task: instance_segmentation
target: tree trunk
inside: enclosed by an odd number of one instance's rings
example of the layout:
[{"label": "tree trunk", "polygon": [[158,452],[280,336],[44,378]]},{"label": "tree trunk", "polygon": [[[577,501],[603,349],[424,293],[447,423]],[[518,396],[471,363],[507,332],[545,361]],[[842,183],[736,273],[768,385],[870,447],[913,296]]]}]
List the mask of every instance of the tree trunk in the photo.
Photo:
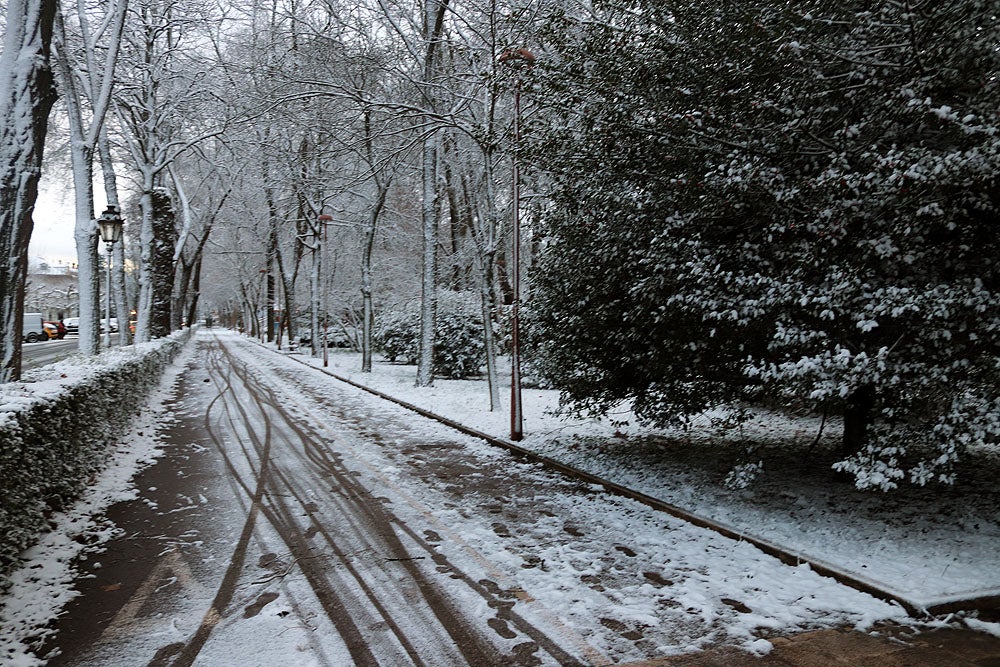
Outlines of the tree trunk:
[{"label": "tree trunk", "polygon": [[448,284],[451,290],[457,292],[462,290],[465,286],[463,267],[458,260],[464,228],[466,227],[467,213],[459,202],[458,188],[456,184],[458,178],[451,166],[454,150],[450,145],[454,142],[446,141],[444,147],[443,169],[450,223],[449,232],[451,266]]},{"label": "tree trunk", "polygon": [[[132,334],[129,328],[130,315],[126,285],[125,258],[125,234],[123,233],[119,242],[115,244],[113,252],[112,287],[113,300],[116,306],[115,316],[118,322],[119,336],[119,346],[131,345],[132,340]],[[98,151],[104,182],[107,204],[118,206],[121,210],[117,186],[117,178],[110,149],[110,143],[106,129],[102,126],[98,143]]]},{"label": "tree trunk", "polygon": [[100,351],[101,277],[98,229],[95,222],[93,185],[95,144],[84,123],[85,91],[81,91],[76,69],[72,65],[61,19],[57,16],[54,26],[54,48],[57,80],[66,107],[70,138],[70,151],[74,198],[75,225],[74,234],[78,265],[79,313],[79,329],[78,348],[84,355],[94,355]]},{"label": "tree trunk", "polygon": [[[438,227],[437,192],[437,153],[438,131],[430,131],[423,140],[422,179],[423,198],[421,212],[423,235],[423,252],[421,294],[420,342],[416,386],[431,386],[433,382],[434,333],[436,320],[437,298],[436,292]],[[424,95],[427,108],[434,110],[436,97],[434,79],[437,68],[437,53],[443,32],[444,18],[448,0],[425,0],[423,23],[423,31],[426,44],[421,91]]]},{"label": "tree trunk", "polygon": [[151,281],[150,290],[150,338],[157,338],[169,335],[171,331],[171,313],[174,273],[173,257],[176,240],[175,215],[169,196],[161,188],[151,192],[153,242],[150,272]]},{"label": "tree trunk", "polygon": [[493,156],[491,150],[484,150],[484,155],[486,194],[486,216],[485,225],[480,221],[480,228],[475,235],[477,252],[479,263],[479,287],[483,319],[484,346],[491,411],[500,409],[499,386],[496,355],[496,342],[493,329],[493,324],[497,306],[494,286],[497,218],[496,199],[493,185],[494,177],[492,166]]},{"label": "tree trunk", "polygon": [[388,194],[389,182],[382,183],[375,180],[378,190],[375,203],[370,213],[368,222],[364,232],[364,242],[362,252],[361,281],[361,289],[363,301],[362,326],[362,372],[370,373],[372,369],[372,331],[374,316],[373,307],[372,256],[379,217],[384,206]]},{"label": "tree trunk", "polygon": [[199,251],[195,257],[192,269],[191,276],[190,287],[187,294],[189,298],[187,312],[187,321],[189,325],[195,321],[197,316],[200,297],[200,278],[203,254]]},{"label": "tree trunk", "polygon": [[57,4],[55,0],[11,0],[7,4],[6,29],[0,61],[0,383],[20,379],[23,307],[29,243],[33,227],[32,214],[36,199],[49,113],[56,98],[49,58],[53,27]]},{"label": "tree trunk", "polygon": [[257,319],[254,314],[256,307],[251,299],[251,294],[248,292],[253,288],[241,279],[240,285],[241,309],[241,316],[243,321],[242,332],[252,338],[257,338],[257,328],[256,323]]},{"label": "tree trunk", "polygon": [[502,240],[498,240],[495,264],[498,271],[497,275],[498,279],[502,302],[505,306],[513,304],[514,298],[514,292],[510,277],[509,269],[504,244]]},{"label": "tree trunk", "polygon": [[490,412],[500,408],[500,402],[496,358],[496,345],[493,327],[494,305],[491,294],[490,285],[492,281],[492,254],[481,255],[479,277],[479,288],[483,321],[484,345],[487,371],[488,388],[490,399]]},{"label": "tree trunk", "polygon": [[437,299],[436,288],[438,231],[437,224],[436,179],[436,138],[433,134],[425,139],[423,150],[423,191],[422,214],[423,242],[420,324],[420,342],[416,386],[428,387],[433,384],[434,332],[435,330]]},{"label": "tree trunk", "polygon": [[152,282],[152,249],[154,240],[153,229],[153,181],[152,170],[148,165],[144,165],[143,182],[143,192],[140,198],[140,256],[139,267],[137,321],[134,339],[137,344],[151,341],[151,304]]},{"label": "tree trunk", "polygon": [[297,328],[295,324],[295,318],[291,315],[296,312],[295,284],[298,271],[298,264],[299,258],[295,259],[296,264],[295,268],[290,275],[286,274],[283,268],[279,266],[279,270],[282,281],[283,288],[284,314],[283,321],[288,337],[288,345],[290,347],[296,344]]},{"label": "tree trunk", "polygon": [[182,327],[185,321],[187,308],[187,287],[191,279],[191,266],[181,257],[179,261],[175,262],[175,273],[171,301],[171,330],[177,330]]},{"label": "tree trunk", "polygon": [[74,234],[78,264],[79,308],[79,338],[78,345],[80,352],[86,355],[96,355],[100,349],[101,292],[100,239],[94,218],[93,201],[93,168],[92,158],[86,148],[74,142],[73,155],[73,165],[76,219]]},{"label": "tree trunk", "polygon": [[319,352],[320,338],[320,312],[322,307],[320,279],[321,269],[321,254],[322,248],[319,244],[319,234],[315,238],[316,246],[312,251],[312,263],[310,277],[311,308],[310,319],[311,338],[310,343],[311,355],[316,358]]},{"label": "tree trunk", "polygon": [[871,417],[871,412],[875,404],[875,391],[871,385],[862,385],[848,396],[844,412],[844,425],[842,447],[843,456],[849,456],[858,452],[867,442],[867,432]]},{"label": "tree trunk", "polygon": [[275,281],[273,271],[274,261],[268,261],[265,283],[266,296],[265,294],[266,304],[265,313],[264,317],[265,321],[265,325],[266,342],[275,342],[275,308],[276,296]]}]

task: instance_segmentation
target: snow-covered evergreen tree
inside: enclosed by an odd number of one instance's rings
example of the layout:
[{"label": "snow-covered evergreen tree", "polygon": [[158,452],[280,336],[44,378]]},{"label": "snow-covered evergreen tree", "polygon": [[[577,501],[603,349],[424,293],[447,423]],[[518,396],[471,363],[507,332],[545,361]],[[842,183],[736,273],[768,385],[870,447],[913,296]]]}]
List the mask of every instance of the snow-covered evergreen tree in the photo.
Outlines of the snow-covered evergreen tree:
[{"label": "snow-covered evergreen tree", "polygon": [[554,57],[538,91],[561,102],[542,115],[537,154],[551,170],[556,192],[549,210],[540,297],[549,373],[576,406],[598,410],[631,397],[641,417],[662,424],[711,405],[736,400],[760,400],[844,415],[845,470],[855,475],[858,485],[891,488],[907,475],[911,482],[952,481],[951,465],[962,450],[1000,437],[1000,352],[994,340],[1000,322],[999,273],[991,259],[1000,244],[996,212],[998,192],[998,2],[967,0],[946,3],[838,2],[659,3],[601,3],[598,14],[578,23],[563,15],[554,24]]}]

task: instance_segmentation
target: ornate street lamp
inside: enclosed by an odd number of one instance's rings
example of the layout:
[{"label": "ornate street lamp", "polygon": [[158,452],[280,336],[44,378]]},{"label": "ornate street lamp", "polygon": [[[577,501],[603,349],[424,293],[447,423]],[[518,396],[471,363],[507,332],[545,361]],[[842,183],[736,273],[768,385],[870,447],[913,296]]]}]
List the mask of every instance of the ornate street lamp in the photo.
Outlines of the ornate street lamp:
[{"label": "ornate street lamp", "polygon": [[520,106],[521,72],[532,67],[536,57],[526,48],[505,51],[498,58],[498,62],[512,68],[516,73],[514,93],[514,114],[513,127],[514,149],[512,159],[512,229],[513,233],[512,246],[512,285],[513,293],[511,335],[511,440],[518,441],[523,440],[523,413],[522,409],[519,326],[520,282],[520,196],[518,152],[520,148]]},{"label": "ornate street lamp", "polygon": [[107,347],[111,348],[111,304],[112,264],[114,244],[120,240],[122,235],[124,220],[121,215],[119,207],[115,205],[108,205],[106,209],[96,221],[98,225],[101,238],[106,244],[107,256],[107,286],[106,309],[106,335]]}]

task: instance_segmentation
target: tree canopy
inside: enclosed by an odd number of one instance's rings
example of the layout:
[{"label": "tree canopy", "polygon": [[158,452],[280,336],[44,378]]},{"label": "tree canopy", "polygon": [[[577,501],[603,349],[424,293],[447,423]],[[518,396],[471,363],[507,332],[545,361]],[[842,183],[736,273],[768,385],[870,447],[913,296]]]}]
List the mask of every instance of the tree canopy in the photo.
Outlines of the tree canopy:
[{"label": "tree canopy", "polygon": [[544,249],[537,284],[544,368],[574,407],[599,412],[624,399],[634,399],[638,416],[653,423],[675,422],[708,407],[744,401],[844,415],[845,470],[856,474],[859,486],[891,487],[907,474],[912,482],[950,481],[955,456],[966,447],[996,440],[1000,432],[998,269],[992,259],[998,248],[998,2],[722,2],[667,3],[642,1],[597,3],[591,16],[553,15],[549,59],[534,91],[541,104],[559,98],[535,117],[533,156],[553,185],[553,195],[543,214]]}]

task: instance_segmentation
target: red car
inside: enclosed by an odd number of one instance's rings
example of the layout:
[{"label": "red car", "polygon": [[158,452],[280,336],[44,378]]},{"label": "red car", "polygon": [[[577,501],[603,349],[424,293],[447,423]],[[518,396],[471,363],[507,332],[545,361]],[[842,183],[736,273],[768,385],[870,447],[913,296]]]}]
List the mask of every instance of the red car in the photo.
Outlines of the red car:
[{"label": "red car", "polygon": [[62,321],[46,321],[42,323],[50,339],[63,339],[67,334],[67,330]]}]

